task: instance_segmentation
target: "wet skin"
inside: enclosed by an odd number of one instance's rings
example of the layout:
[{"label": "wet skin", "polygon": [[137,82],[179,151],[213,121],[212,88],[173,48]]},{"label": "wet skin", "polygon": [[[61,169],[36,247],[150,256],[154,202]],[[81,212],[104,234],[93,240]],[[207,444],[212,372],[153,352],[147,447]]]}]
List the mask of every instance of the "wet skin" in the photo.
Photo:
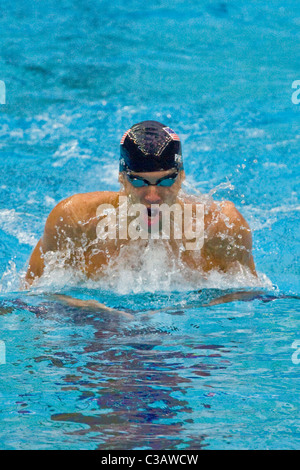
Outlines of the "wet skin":
[{"label": "wet skin", "polygon": [[[158,180],[174,173],[174,169],[164,171],[132,174],[148,180],[152,184],[137,189],[130,182],[125,173],[119,173],[121,188],[119,192],[94,192],[74,195],[62,201],[51,211],[46,222],[43,235],[31,255],[25,280],[26,286],[31,285],[33,281],[41,276],[44,270],[44,255],[50,252],[66,252],[69,248],[69,255],[67,263],[77,269],[83,270],[87,277],[94,278],[100,277],[104,267],[110,262],[118,257],[121,248],[129,245],[134,246],[142,258],[143,249],[148,245],[149,240],[113,239],[102,240],[97,238],[96,229],[99,219],[96,213],[98,207],[102,204],[110,204],[118,211],[120,196],[127,196],[130,204],[144,204],[148,210],[154,204],[166,204],[170,206],[176,203],[181,205],[192,202],[188,195],[180,194],[181,185],[185,177],[184,171],[180,171],[172,186],[166,187],[154,185]],[[174,257],[190,268],[199,271],[204,275],[212,270],[225,272],[242,266],[249,269],[252,274],[256,275],[255,267],[252,254],[252,239],[250,227],[231,201],[224,201],[220,202],[210,201],[205,203],[204,216],[204,244],[201,250],[180,250],[183,241],[172,238],[172,232],[169,240],[163,240],[167,248],[172,251]],[[148,227],[159,222],[157,214],[148,212]],[[197,204],[193,198],[193,204]],[[70,241],[72,248],[70,252]]]}]

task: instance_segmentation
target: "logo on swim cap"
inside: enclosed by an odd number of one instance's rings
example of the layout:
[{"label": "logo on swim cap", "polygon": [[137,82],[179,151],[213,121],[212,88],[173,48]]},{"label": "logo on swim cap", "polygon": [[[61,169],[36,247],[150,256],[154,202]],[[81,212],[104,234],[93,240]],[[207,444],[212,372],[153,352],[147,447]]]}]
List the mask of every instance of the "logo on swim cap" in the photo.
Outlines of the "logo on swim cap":
[{"label": "logo on swim cap", "polygon": [[180,139],[178,135],[171,129],[172,128],[167,127],[162,128],[170,135],[173,140],[181,141],[180,140]]},{"label": "logo on swim cap", "polygon": [[120,171],[124,171],[129,169],[136,172],[147,172],[167,170],[174,168],[179,170],[183,169],[181,153],[182,154],[180,139],[178,135],[170,128],[156,121],[144,121],[134,125],[122,136],[120,144]]},{"label": "logo on swim cap", "polygon": [[181,163],[182,163],[182,156],[178,154],[175,154],[175,160],[178,164]]}]

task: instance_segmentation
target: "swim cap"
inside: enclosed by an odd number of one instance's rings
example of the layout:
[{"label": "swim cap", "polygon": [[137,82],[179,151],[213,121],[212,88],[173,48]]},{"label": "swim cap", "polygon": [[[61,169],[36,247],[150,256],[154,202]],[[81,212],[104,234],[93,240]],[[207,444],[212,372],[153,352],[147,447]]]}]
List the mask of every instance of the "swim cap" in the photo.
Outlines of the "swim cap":
[{"label": "swim cap", "polygon": [[151,172],[171,169],[175,168],[179,170],[183,169],[181,144],[178,135],[170,128],[156,121],[144,121],[132,126],[123,136],[120,143],[120,162],[119,171],[130,170],[136,172]]}]

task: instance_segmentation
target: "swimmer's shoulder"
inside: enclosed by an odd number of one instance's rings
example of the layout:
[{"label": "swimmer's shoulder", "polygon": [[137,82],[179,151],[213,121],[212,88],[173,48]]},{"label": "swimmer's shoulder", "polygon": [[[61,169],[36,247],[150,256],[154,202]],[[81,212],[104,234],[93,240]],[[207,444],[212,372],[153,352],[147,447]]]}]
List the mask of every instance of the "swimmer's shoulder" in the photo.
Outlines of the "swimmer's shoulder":
[{"label": "swimmer's shoulder", "polygon": [[215,221],[221,218],[227,218],[232,221],[244,220],[242,216],[232,201],[227,200],[217,201],[210,198],[205,197],[205,195],[199,196],[184,194],[180,202],[186,204],[192,204],[193,206],[200,205],[204,205],[204,212],[206,221],[210,222],[214,219]]},{"label": "swimmer's shoulder", "polygon": [[117,208],[119,196],[119,192],[105,191],[96,191],[98,192],[81,193],[75,194],[62,200],[53,208],[48,217],[45,226],[45,232],[48,233],[55,231],[58,229],[62,229],[67,233],[74,236],[74,231],[80,228],[81,224],[94,217],[100,204],[110,204]]},{"label": "swimmer's shoulder", "polygon": [[232,255],[241,252],[240,259],[243,258],[246,250],[251,255],[252,245],[252,237],[251,230],[246,220],[236,207],[234,203],[230,201],[225,200],[223,201],[213,201],[205,213],[206,247],[214,249],[216,254],[220,253],[225,257],[225,252]]},{"label": "swimmer's shoulder", "polygon": [[225,223],[226,225],[233,224],[238,227],[241,225],[245,226],[248,230],[249,227],[246,221],[233,202],[228,200],[223,200],[221,201],[213,201],[209,204],[206,207],[205,213],[209,221],[221,222],[223,224]]},{"label": "swimmer's shoulder", "polygon": [[73,214],[78,214],[79,218],[81,218],[86,215],[90,215],[94,214],[100,204],[110,204],[117,208],[119,199],[119,192],[107,191],[95,191],[97,192],[82,193],[76,194],[67,199],[64,204],[70,205],[72,210]]},{"label": "swimmer's shoulder", "polygon": [[94,212],[100,204],[111,204],[117,207],[119,196],[119,192],[107,191],[94,191],[96,192],[81,193],[75,194],[59,202],[52,211],[54,214],[61,215],[62,212],[66,215],[74,216],[78,215],[81,219],[83,215],[84,215],[91,211]]}]

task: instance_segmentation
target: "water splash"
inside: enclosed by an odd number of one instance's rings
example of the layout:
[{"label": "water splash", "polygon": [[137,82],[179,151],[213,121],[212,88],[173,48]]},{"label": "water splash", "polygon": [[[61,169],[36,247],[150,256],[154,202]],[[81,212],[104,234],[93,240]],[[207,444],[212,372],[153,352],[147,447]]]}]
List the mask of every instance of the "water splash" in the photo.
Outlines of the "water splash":
[{"label": "water splash", "polygon": [[0,279],[0,293],[2,293],[15,291],[19,290],[21,277],[17,270],[16,264],[13,259],[9,261],[7,266],[3,274]]},{"label": "water splash", "polygon": [[162,240],[150,240],[148,245],[142,251],[136,244],[122,247],[118,256],[111,259],[98,278],[88,278],[84,273],[84,261],[77,258],[76,267],[70,264],[70,252],[64,254],[60,253],[48,252],[45,258],[45,267],[43,275],[34,283],[33,287],[36,292],[52,292],[71,287],[77,287],[105,291],[112,291],[119,295],[147,293],[186,292],[201,289],[220,289],[253,288],[262,287],[272,289],[272,283],[263,273],[257,278],[251,274],[250,270],[240,265],[238,265],[225,274],[215,270],[205,274],[200,268],[196,271],[189,268],[173,256],[170,249],[165,246]]},{"label": "water splash", "polygon": [[33,246],[37,243],[38,239],[31,232],[28,228],[28,226],[33,224],[32,217],[30,214],[16,212],[15,209],[2,209],[0,212],[0,227],[4,232],[17,238],[19,243],[28,245]]},{"label": "water splash", "polygon": [[234,185],[232,185],[230,181],[226,181],[228,182],[223,182],[219,184],[210,190],[207,196],[208,199],[212,199],[214,194],[215,194],[220,190],[228,189],[232,191],[233,189],[234,191]]},{"label": "water splash", "polygon": [[[70,241],[64,252],[48,252],[44,257],[45,266],[43,275],[34,283],[33,288],[41,292],[48,291],[56,291],[69,287],[84,286],[88,288],[111,290],[121,294],[150,292],[150,293],[179,291],[183,292],[198,289],[224,289],[254,287],[261,287],[272,288],[272,283],[264,274],[260,274],[258,279],[245,267],[238,265],[227,273],[223,273],[216,270],[208,273],[203,272],[200,268],[196,271],[189,268],[177,257],[163,240],[149,240],[147,245],[142,240],[140,247],[138,239],[134,244],[122,246],[117,257],[111,258],[108,264],[99,274],[98,278],[90,279],[85,274],[85,259],[84,252],[89,246],[88,240],[83,240],[81,249],[75,248],[74,244]],[[233,189],[233,185],[228,181],[215,186],[208,194],[203,194],[191,185],[184,185],[193,190],[193,194],[180,191],[179,197],[190,202],[200,201],[208,205],[214,201],[213,196],[220,190]],[[9,292],[13,290],[17,290],[23,273],[18,273],[15,264],[11,261],[0,282],[0,292]],[[16,232],[20,239],[21,232]]]}]

